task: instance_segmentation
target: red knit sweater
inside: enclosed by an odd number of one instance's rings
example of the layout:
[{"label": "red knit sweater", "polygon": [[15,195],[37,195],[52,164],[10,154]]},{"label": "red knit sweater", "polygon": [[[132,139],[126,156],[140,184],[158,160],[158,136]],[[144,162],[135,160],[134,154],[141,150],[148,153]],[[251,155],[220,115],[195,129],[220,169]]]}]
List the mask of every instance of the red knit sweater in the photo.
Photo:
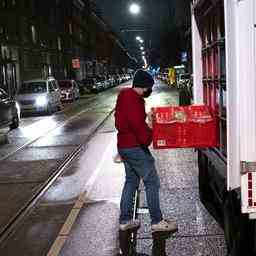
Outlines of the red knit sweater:
[{"label": "red knit sweater", "polygon": [[115,113],[115,126],[118,131],[117,140],[117,144],[119,148],[129,148],[139,146],[147,146],[151,144],[152,140],[152,132],[145,121],[146,119],[145,106],[145,102],[143,98],[135,91],[131,88],[127,88],[129,89],[124,89],[119,93],[116,104]]}]

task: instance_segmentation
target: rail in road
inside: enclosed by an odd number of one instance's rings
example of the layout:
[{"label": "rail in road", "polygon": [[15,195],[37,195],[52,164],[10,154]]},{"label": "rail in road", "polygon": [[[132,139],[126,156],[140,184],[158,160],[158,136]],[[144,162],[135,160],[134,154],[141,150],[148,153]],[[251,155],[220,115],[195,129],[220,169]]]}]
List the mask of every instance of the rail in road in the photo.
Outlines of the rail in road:
[{"label": "rail in road", "polygon": [[[7,239],[17,228],[19,224],[32,209],[57,178],[61,176],[65,169],[78,155],[86,144],[102,125],[105,121],[111,114],[114,106],[109,110],[111,111],[106,112],[104,118],[91,130],[89,135],[74,148],[62,161],[56,169],[52,171],[48,177],[41,183],[38,186],[35,192],[32,196],[31,195],[17,212],[13,212],[11,217],[7,223],[0,229],[0,243]],[[59,123],[55,126],[45,131],[44,131],[35,138],[29,140],[9,153],[3,156],[0,160],[0,164],[9,159],[23,151],[36,142],[45,137],[56,130],[63,127],[70,125],[81,117],[87,114],[101,106],[105,102],[101,99],[103,99],[104,95],[100,95],[99,97],[93,97],[93,100],[87,104],[86,108],[73,115],[67,119]],[[22,184],[22,180],[20,183]]]}]

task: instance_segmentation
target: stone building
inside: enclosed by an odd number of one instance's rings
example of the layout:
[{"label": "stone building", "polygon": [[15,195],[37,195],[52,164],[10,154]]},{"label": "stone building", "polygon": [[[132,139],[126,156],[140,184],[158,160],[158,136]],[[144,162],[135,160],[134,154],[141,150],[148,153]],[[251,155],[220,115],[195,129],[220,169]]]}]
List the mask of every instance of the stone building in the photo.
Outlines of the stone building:
[{"label": "stone building", "polygon": [[14,95],[21,82],[25,80],[50,76],[54,76],[58,79],[68,78],[83,79],[88,75],[92,75],[111,72],[116,72],[131,65],[131,61],[128,54],[114,34],[110,30],[108,27],[93,11],[89,0],[46,0],[42,1],[34,0],[0,0],[0,86],[13,95]]}]

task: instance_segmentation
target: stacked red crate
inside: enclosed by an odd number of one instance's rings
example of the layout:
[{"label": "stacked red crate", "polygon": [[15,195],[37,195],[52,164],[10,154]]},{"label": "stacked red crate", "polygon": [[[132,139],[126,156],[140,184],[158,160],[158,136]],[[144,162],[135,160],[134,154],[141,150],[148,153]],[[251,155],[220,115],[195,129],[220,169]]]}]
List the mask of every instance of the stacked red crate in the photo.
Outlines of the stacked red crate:
[{"label": "stacked red crate", "polygon": [[208,107],[204,105],[192,105],[190,106],[183,106],[161,107],[153,108],[152,110],[154,114],[153,131],[153,144],[154,148],[158,149],[171,148],[188,148],[193,147],[200,148],[211,147],[215,147],[218,145],[217,126],[217,122],[215,117],[211,113]]}]

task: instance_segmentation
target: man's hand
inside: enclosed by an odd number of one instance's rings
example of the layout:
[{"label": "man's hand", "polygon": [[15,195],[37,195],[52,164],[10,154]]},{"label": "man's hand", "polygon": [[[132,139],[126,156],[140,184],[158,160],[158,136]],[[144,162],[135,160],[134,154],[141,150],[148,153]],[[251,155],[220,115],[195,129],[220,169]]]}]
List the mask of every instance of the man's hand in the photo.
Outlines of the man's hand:
[{"label": "man's hand", "polygon": [[147,114],[147,123],[148,125],[152,130],[153,126],[154,116],[154,112],[153,111],[149,111]]}]

